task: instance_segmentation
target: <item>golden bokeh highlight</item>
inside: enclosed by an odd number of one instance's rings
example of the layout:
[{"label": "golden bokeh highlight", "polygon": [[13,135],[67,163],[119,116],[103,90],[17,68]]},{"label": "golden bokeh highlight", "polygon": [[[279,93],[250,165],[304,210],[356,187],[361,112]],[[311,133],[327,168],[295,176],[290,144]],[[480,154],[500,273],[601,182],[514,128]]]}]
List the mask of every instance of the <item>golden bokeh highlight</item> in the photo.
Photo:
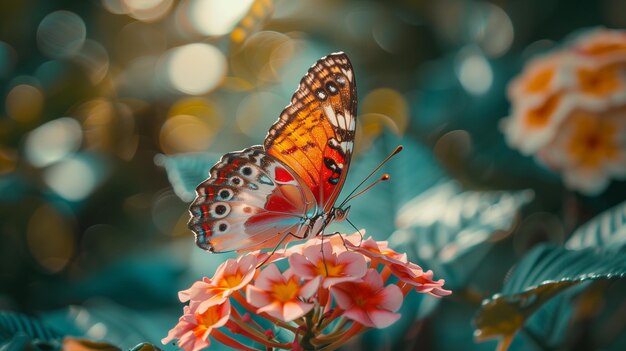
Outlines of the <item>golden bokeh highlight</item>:
[{"label": "golden bokeh highlight", "polygon": [[135,155],[139,141],[135,128],[135,120],[129,107],[125,104],[112,102],[106,99],[93,99],[82,104],[72,113],[82,122],[84,143],[86,149],[99,152],[115,154],[121,158],[129,161]]},{"label": "golden bokeh highlight", "polygon": [[276,94],[265,91],[259,91],[248,95],[240,102],[236,112],[236,122],[238,127],[243,133],[252,138],[258,137],[261,131],[267,131],[279,116],[281,110],[286,104],[285,99]]},{"label": "golden bokeh highlight", "polygon": [[464,179],[468,162],[472,153],[473,143],[471,136],[466,130],[454,130],[448,132],[439,138],[434,145],[433,152],[436,157],[448,172],[460,179]]},{"label": "golden bokeh highlight", "polygon": [[122,5],[124,8],[124,12],[135,19],[145,22],[154,22],[164,17],[171,9],[174,2],[173,0],[123,0]]},{"label": "golden bokeh highlight", "polygon": [[382,132],[384,127],[388,128],[396,134],[401,135],[405,133],[408,123],[409,108],[405,98],[402,94],[395,90],[387,88],[381,88],[372,91],[364,97],[360,107],[362,112],[360,118],[363,133],[365,137],[374,137],[378,135]]},{"label": "golden bokeh highlight", "polygon": [[164,153],[169,154],[206,151],[212,142],[215,135],[220,129],[222,121],[220,116],[221,112],[217,106],[211,101],[201,98],[188,98],[179,101],[172,106],[167,120],[163,125],[160,132],[160,145]]},{"label": "golden bokeh highlight", "polygon": [[296,47],[293,39],[282,33],[270,31],[263,31],[255,34],[250,37],[243,43],[241,47],[231,54],[231,68],[236,77],[246,80],[256,87],[267,83],[273,83],[280,82],[283,78],[279,73],[280,68],[287,63],[293,57]]},{"label": "golden bokeh highlight", "polygon": [[8,148],[0,147],[0,176],[7,174],[15,170],[17,160],[18,156],[16,151]]},{"label": "golden bokeh highlight", "polygon": [[232,31],[230,36],[231,42],[235,45],[240,45],[250,36],[259,30],[263,25],[267,21],[271,18],[274,8],[272,0],[254,0],[248,12],[244,17]]},{"label": "golden bokeh highlight", "polygon": [[50,273],[57,273],[64,269],[70,261],[76,251],[74,228],[52,205],[46,204],[36,209],[33,213],[29,221],[26,234],[29,251],[36,262],[45,270]]},{"label": "golden bokeh highlight", "polygon": [[44,96],[41,90],[31,85],[21,84],[12,88],[7,95],[5,102],[5,107],[7,112],[10,117],[19,122],[26,123],[32,122],[38,119],[41,115],[44,103]]}]

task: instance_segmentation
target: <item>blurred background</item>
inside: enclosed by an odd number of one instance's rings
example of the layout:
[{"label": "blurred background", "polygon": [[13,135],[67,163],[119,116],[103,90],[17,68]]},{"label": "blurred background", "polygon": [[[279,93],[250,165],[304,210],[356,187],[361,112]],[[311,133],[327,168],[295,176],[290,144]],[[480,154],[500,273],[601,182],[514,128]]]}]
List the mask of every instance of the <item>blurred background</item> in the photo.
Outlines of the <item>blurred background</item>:
[{"label": "blurred background", "polygon": [[[510,111],[506,86],[532,56],[560,45],[571,33],[599,26],[625,28],[626,2],[617,0],[587,1],[503,1],[209,0],[114,0],[62,1],[28,0],[0,3],[0,298],[2,343],[15,344],[10,323],[39,323],[53,333],[105,341],[125,350],[143,341],[159,345],[182,311],[176,293],[212,271],[229,255],[212,255],[197,248],[186,224],[193,190],[223,153],[261,143],[308,68],[319,58],[337,50],[347,52],[355,68],[359,102],[357,151],[345,188],[350,190],[400,143],[407,148],[386,167],[393,180],[354,200],[351,220],[377,239],[405,247],[414,261],[435,271],[435,278],[445,278],[454,295],[441,301],[424,297],[405,303],[402,321],[385,331],[368,334],[354,344],[377,349],[495,349],[495,341],[476,342],[473,321],[482,300],[501,290],[508,270],[538,243],[564,244],[572,231],[593,216],[623,201],[626,187],[617,180],[603,193],[588,197],[565,188],[559,176],[508,146],[498,124]],[[615,316],[609,332],[601,338],[593,333],[605,326],[584,318],[585,344],[563,322],[553,335],[516,339],[511,348],[546,350],[557,346],[574,349],[574,344],[615,350],[624,345],[624,317]],[[623,299],[624,285],[609,292]],[[625,310],[618,297],[615,310]]]}]

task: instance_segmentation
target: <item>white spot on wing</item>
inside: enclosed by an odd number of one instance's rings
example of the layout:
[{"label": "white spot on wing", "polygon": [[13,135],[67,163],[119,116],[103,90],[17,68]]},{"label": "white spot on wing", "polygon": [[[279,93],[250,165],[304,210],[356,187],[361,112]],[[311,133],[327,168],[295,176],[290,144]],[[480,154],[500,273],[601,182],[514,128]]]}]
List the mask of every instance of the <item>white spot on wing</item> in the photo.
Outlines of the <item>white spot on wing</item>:
[{"label": "white spot on wing", "polygon": [[341,69],[343,73],[348,79],[351,83],[353,80],[353,78],[352,71],[350,70]]},{"label": "white spot on wing", "polygon": [[331,105],[324,105],[323,107],[325,114],[333,126],[338,127],[339,127],[339,122],[337,117]]}]

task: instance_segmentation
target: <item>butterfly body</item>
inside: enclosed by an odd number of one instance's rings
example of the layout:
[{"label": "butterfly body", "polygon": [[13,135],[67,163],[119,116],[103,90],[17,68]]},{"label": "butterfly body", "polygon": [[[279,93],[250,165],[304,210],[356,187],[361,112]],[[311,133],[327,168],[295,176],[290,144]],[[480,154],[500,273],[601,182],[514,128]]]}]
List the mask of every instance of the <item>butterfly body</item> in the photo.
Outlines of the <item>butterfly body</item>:
[{"label": "butterfly body", "polygon": [[312,66],[302,80],[290,103],[281,114],[278,120],[270,129],[263,146],[255,146],[239,151],[228,153],[210,170],[210,176],[196,188],[196,198],[190,206],[191,217],[188,226],[195,233],[197,246],[213,252],[248,251],[273,247],[295,239],[306,239],[320,234],[332,220],[344,217],[344,210],[333,207],[345,180],[351,158],[356,122],[356,88],[351,64],[344,53],[327,55]]}]

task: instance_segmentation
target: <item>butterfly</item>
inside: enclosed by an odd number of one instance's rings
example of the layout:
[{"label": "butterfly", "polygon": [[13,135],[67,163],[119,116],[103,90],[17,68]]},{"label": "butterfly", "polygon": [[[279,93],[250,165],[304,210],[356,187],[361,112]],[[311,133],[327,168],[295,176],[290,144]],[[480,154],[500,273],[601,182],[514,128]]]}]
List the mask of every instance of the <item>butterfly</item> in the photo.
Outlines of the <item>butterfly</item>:
[{"label": "butterfly", "polygon": [[210,177],[196,187],[196,197],[189,209],[191,217],[187,225],[195,234],[196,243],[200,248],[213,252],[239,251],[243,252],[276,247],[291,240],[312,238],[320,234],[331,221],[341,219],[346,215],[344,210],[334,206],[345,180],[351,160],[355,134],[357,102],[355,78],[352,66],[346,54],[339,52],[323,57],[313,65],[302,79],[288,106],[282,112],[279,118],[270,128],[263,145],[253,146],[240,151],[225,154],[209,171]]}]

